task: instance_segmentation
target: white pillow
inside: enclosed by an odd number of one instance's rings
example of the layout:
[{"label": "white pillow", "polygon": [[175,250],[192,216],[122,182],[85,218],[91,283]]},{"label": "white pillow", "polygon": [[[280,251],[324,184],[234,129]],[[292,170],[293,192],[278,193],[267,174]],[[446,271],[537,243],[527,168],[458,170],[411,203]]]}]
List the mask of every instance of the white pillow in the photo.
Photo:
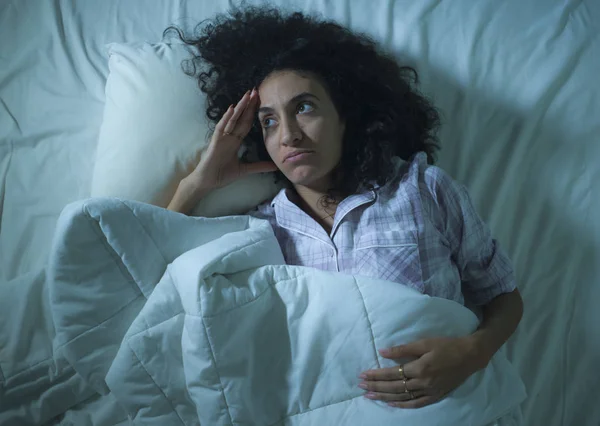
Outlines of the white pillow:
[{"label": "white pillow", "polygon": [[[113,43],[108,45],[110,73],[106,85],[106,101],[94,168],[91,193],[92,197],[112,196],[139,201],[164,207],[170,202],[180,180],[190,172],[197,162],[201,151],[206,145],[210,133],[205,112],[206,98],[197,86],[197,81],[183,72],[181,62],[191,56],[186,45],[161,43],[125,44]],[[273,181],[273,175],[269,173],[249,176],[227,187],[212,192],[195,207],[192,214],[204,216],[215,216],[245,213],[261,202],[273,196],[280,189]]]}]

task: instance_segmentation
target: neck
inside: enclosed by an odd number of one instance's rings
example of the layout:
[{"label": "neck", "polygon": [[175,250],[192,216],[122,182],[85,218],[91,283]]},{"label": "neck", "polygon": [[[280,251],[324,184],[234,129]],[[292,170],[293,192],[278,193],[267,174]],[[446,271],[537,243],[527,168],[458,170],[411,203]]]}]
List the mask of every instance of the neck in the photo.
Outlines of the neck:
[{"label": "neck", "polygon": [[295,191],[299,199],[297,200],[299,207],[318,221],[329,217],[333,217],[337,208],[338,202],[325,206],[322,205],[321,200],[327,193],[322,189],[315,189],[300,185],[294,185]]}]

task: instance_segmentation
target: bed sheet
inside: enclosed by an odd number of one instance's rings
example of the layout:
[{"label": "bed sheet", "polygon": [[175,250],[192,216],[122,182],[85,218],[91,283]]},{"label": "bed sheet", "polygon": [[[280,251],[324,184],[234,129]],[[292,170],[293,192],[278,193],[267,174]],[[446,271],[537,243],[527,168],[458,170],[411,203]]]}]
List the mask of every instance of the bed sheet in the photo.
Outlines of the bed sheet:
[{"label": "bed sheet", "polygon": [[[521,291],[525,300],[525,318],[508,347],[510,358],[520,370],[530,395],[523,407],[526,425],[600,425],[600,407],[596,404],[600,388],[594,369],[600,359],[599,313],[595,306],[600,294],[600,80],[597,76],[600,65],[600,3],[592,0],[468,1],[412,0],[340,0],[280,1],[273,4],[317,12],[371,35],[401,60],[419,70],[424,91],[432,97],[444,115],[439,164],[467,186],[481,213],[514,260]],[[0,6],[0,293],[4,283],[44,267],[58,214],[68,202],[88,197],[108,71],[105,45],[110,42],[159,41],[164,28],[172,23],[187,26],[228,8],[230,1],[154,1],[151,5],[113,0],[100,2],[68,1],[3,0]]]}]

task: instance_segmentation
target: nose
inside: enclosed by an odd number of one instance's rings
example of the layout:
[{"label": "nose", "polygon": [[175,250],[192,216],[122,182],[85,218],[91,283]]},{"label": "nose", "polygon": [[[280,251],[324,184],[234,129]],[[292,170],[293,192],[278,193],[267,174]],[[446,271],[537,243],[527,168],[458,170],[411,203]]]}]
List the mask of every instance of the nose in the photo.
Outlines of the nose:
[{"label": "nose", "polygon": [[281,144],[285,146],[296,146],[302,139],[302,132],[295,118],[288,118],[284,119],[280,125],[281,132],[280,137]]}]

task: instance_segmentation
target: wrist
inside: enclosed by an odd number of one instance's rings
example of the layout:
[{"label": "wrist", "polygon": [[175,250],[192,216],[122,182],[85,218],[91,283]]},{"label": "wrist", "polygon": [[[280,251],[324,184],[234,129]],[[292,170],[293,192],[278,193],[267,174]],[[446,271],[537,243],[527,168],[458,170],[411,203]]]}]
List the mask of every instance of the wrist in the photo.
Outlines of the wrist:
[{"label": "wrist", "polygon": [[166,209],[185,214],[189,214],[197,203],[209,192],[209,189],[196,184],[191,180],[187,178],[183,178],[180,182],[172,199]]},{"label": "wrist", "polygon": [[491,349],[484,334],[479,331],[477,331],[471,335],[465,337],[464,340],[466,351],[471,361],[471,363],[474,367],[475,371],[481,370],[487,367],[494,353]]},{"label": "wrist", "polygon": [[213,189],[204,186],[198,182],[203,180],[195,178],[192,173],[180,181],[179,185],[177,190],[182,193],[193,199],[194,203],[198,202],[202,198],[209,192]]}]

